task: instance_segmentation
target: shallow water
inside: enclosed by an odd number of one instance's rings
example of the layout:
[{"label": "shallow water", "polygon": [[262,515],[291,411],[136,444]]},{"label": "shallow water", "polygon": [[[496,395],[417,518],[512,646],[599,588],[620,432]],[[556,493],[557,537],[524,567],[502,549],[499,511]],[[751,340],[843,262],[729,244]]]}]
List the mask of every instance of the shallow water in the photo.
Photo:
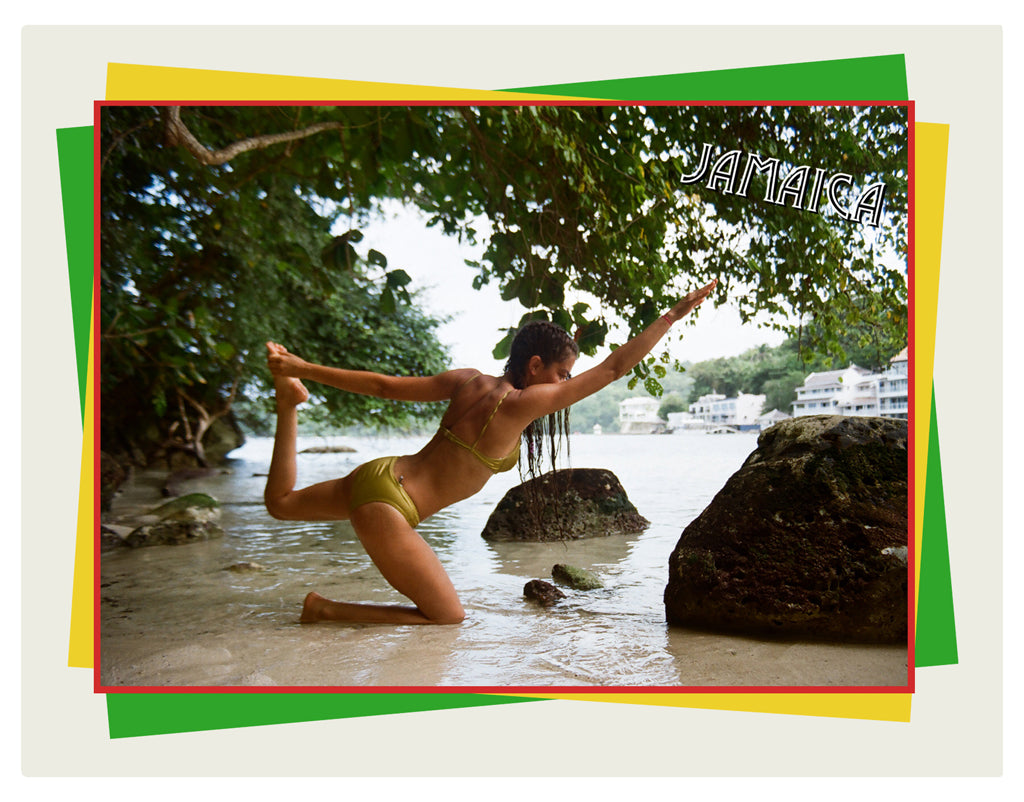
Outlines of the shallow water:
[{"label": "shallow water", "polygon": [[[496,476],[481,493],[428,519],[418,528],[449,572],[468,614],[462,625],[443,627],[321,624],[297,624],[303,598],[313,588],[327,597],[347,601],[407,603],[375,570],[348,523],[279,522],[266,515],[261,499],[272,442],[255,438],[233,454],[229,474],[185,484],[184,490],[208,492],[222,502],[224,538],[202,543],[104,551],[101,557],[101,686],[467,686],[855,686],[904,686],[907,682],[906,647],[779,642],[717,635],[666,626],[662,601],[669,556],[683,528],[699,514],[756,445],[756,434],[730,435],[683,434],[667,436],[577,435],[572,438],[572,467],[608,467],[620,478],[631,500],[652,525],[643,534],[547,544],[490,543],[479,537],[489,514],[506,491],[520,481],[516,471]],[[300,485],[343,475],[372,457],[415,451],[427,438],[331,439],[355,447],[358,453],[299,455]],[[606,587],[584,592],[566,590],[568,598],[547,610],[523,598],[523,585],[531,579],[549,579],[555,563],[572,564],[596,572]],[[162,474],[141,474],[114,503],[112,518],[158,505]],[[265,570],[239,573],[226,568],[245,562],[258,563]],[[300,438],[300,448],[325,443],[321,438]]]}]

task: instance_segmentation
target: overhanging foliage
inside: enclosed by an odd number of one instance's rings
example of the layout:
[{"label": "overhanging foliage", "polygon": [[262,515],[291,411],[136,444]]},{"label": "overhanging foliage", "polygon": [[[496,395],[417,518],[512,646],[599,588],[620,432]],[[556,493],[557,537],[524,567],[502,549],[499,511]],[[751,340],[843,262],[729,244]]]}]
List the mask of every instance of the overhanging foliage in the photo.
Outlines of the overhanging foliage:
[{"label": "overhanging foliage", "polygon": [[[416,205],[447,233],[472,242],[485,239],[474,223],[483,215],[491,225],[484,254],[466,274],[476,287],[496,283],[502,296],[579,333],[584,352],[592,353],[605,342],[613,315],[635,332],[655,318],[687,288],[718,277],[715,302],[732,301],[745,321],[765,312],[810,351],[841,354],[840,333],[860,324],[870,335],[905,340],[908,160],[906,107],[899,106],[361,106],[107,107],[101,114],[103,395],[136,387],[139,414],[166,416],[184,392],[207,409],[221,409],[233,386],[246,395],[267,387],[260,342],[270,337],[291,344],[305,356],[334,364],[400,373],[429,373],[444,365],[433,322],[407,303],[407,273],[389,267],[385,253],[359,251],[357,233],[334,239],[337,230],[356,231],[385,200]],[[393,423],[419,411],[333,393],[325,398],[342,422],[379,417]],[[636,372],[653,391],[665,367],[653,358]],[[595,300],[593,304],[567,301],[570,289]],[[502,357],[508,338],[495,345]]]}]

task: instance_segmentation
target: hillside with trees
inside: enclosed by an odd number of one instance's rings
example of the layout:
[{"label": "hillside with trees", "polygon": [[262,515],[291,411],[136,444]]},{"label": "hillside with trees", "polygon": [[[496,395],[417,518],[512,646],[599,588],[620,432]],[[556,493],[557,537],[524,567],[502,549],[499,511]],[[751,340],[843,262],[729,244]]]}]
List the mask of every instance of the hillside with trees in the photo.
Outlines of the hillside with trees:
[{"label": "hillside with trees", "polygon": [[[571,428],[573,432],[592,433],[594,425],[600,425],[602,430],[607,433],[618,431],[619,403],[628,398],[647,395],[646,389],[635,384],[630,387],[633,376],[626,376],[593,395],[573,405],[570,412]],[[663,393],[660,397],[661,405],[658,414],[663,418],[671,411],[683,411],[688,409],[690,392],[693,380],[688,370],[692,367],[689,362],[678,366],[688,371],[684,372],[674,369],[666,373],[660,382],[663,388]]]},{"label": "hillside with trees", "polygon": [[888,325],[890,313],[887,309],[882,320],[865,319],[837,335],[833,352],[824,354],[803,347],[799,338],[788,338],[778,347],[759,346],[734,357],[703,361],[692,366],[688,372],[692,381],[688,400],[691,404],[704,394],[717,393],[730,397],[743,393],[766,395],[764,412],[774,409],[790,414],[796,397],[796,388],[802,385],[808,373],[843,369],[852,363],[878,373],[887,368],[891,359],[907,346],[906,312],[900,316],[902,331]]},{"label": "hillside with trees", "polygon": [[[664,389],[658,414],[665,420],[670,412],[685,411],[703,395],[717,393],[731,398],[743,393],[767,396],[762,411],[778,410],[791,415],[797,389],[810,373],[840,369],[852,364],[877,372],[885,370],[893,357],[906,347],[905,328],[902,337],[881,321],[866,320],[839,335],[840,350],[835,356],[822,355],[801,347],[800,339],[789,338],[777,347],[761,345],[737,355],[681,365],[667,374],[661,383]],[[593,396],[575,405],[572,410],[573,431],[591,432],[594,424],[599,424],[605,432],[617,431],[618,406],[621,401],[641,394],[640,390],[630,387],[632,377],[624,377]]]}]

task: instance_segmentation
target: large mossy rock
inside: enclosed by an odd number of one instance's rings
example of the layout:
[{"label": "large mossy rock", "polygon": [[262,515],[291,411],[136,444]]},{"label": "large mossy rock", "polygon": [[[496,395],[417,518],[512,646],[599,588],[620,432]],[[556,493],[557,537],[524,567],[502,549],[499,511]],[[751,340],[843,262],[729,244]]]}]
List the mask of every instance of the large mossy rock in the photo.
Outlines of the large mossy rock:
[{"label": "large mossy rock", "polygon": [[517,541],[544,542],[637,533],[650,526],[629,500],[620,482],[612,472],[604,469],[566,469],[548,473],[519,485],[508,491],[491,514],[482,533],[485,539],[496,541]]},{"label": "large mossy rock", "polygon": [[723,631],[857,641],[898,642],[907,640],[908,542],[907,483],[908,471],[907,422],[880,418],[817,416],[782,421],[759,435],[758,447],[700,515],[685,529],[669,560],[669,579],[664,596],[668,623]]}]

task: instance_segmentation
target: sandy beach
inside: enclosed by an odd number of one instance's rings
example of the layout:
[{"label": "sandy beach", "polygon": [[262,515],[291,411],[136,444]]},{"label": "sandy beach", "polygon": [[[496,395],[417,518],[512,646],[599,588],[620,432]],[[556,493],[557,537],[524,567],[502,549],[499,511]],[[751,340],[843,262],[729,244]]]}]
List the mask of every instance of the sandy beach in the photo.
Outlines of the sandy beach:
[{"label": "sandy beach", "polygon": [[[644,534],[545,544],[491,544],[478,536],[488,513],[507,488],[497,480],[478,496],[427,520],[419,529],[448,569],[468,612],[463,624],[443,627],[298,624],[302,600],[311,589],[332,598],[391,603],[406,602],[378,574],[347,523],[278,522],[267,516],[260,502],[262,453],[256,444],[230,465],[232,472],[188,489],[208,492],[222,502],[224,538],[178,546],[104,549],[101,557],[99,678],[102,686],[189,686],[530,688],[543,687],[907,687],[907,646],[762,640],[666,626],[662,601],[667,555],[678,536],[679,495],[646,481],[639,466],[618,471],[638,508],[653,520]],[[569,591],[567,600],[545,609],[523,598],[522,586],[532,578],[549,578],[554,563],[568,563],[596,572],[606,587],[592,591]],[[111,520],[160,504],[161,472],[140,473],[115,501]],[[374,444],[363,443],[359,454],[309,456],[300,468],[307,474],[337,474],[373,455]],[[693,494],[684,515],[695,516],[724,479],[694,476],[686,481]],[[591,438],[575,447],[574,465],[602,456],[586,449],[623,450],[613,437]],[[730,449],[718,471],[727,477],[747,453],[749,444],[712,438],[714,447]],[[658,471],[658,449],[677,450],[676,437],[652,438],[642,461]],[[256,570],[231,570],[254,562]],[[509,487],[519,478],[505,475]]]},{"label": "sandy beach", "polygon": [[[288,622],[275,623],[255,637],[249,627],[238,633],[171,634],[155,638],[141,626],[115,627],[104,636],[101,681],[104,686],[194,686],[355,687],[443,687],[447,689],[506,686],[496,674],[483,685],[451,684],[447,668],[454,658],[453,648],[466,629],[472,634],[472,619],[456,627],[430,629],[407,627],[389,631],[367,626],[297,625],[297,610]],[[906,649],[894,646],[769,642],[704,633],[674,631],[668,635],[670,647],[686,655],[679,660],[680,687],[820,686],[829,688],[866,685],[907,686]],[[550,669],[535,687],[608,687],[584,665],[565,664],[542,655],[528,655],[524,657]]]}]

